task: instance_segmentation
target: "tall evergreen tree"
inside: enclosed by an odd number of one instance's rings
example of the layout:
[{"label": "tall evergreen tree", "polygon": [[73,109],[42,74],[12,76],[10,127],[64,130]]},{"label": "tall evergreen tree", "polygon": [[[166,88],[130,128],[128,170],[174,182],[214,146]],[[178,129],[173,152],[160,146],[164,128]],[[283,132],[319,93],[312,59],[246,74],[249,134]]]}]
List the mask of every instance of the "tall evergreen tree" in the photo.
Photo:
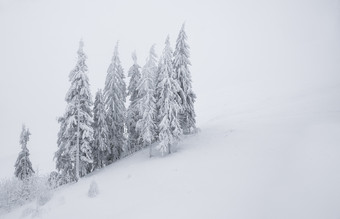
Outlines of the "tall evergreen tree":
[{"label": "tall evergreen tree", "polygon": [[61,117],[59,117],[58,121],[60,124],[60,129],[58,133],[57,146],[58,144],[58,150],[55,152],[54,159],[56,159],[56,168],[59,172],[61,176],[61,182],[58,183],[64,184],[67,183],[76,179],[75,174],[74,161],[74,157],[75,156],[70,153],[70,146],[68,143],[68,141],[70,137],[66,130],[67,130],[67,125],[65,117],[67,115],[65,115]]},{"label": "tall evergreen tree", "polygon": [[154,94],[155,92],[155,83],[154,78],[156,70],[157,72],[157,67],[156,63],[157,57],[154,50],[154,45],[150,48],[149,56],[146,63],[143,67],[142,72],[142,78],[139,82],[137,87],[138,93],[138,97],[136,103],[138,111],[141,116],[137,123],[136,128],[139,138],[138,142],[141,142],[141,146],[145,147],[152,143],[155,139],[156,135],[156,126],[155,122],[156,112],[156,107]]},{"label": "tall evergreen tree", "polygon": [[180,109],[180,106],[178,102],[180,98],[178,94],[180,88],[177,82],[174,78],[174,71],[172,63],[173,54],[170,46],[169,37],[167,37],[160,64],[160,71],[159,71],[157,87],[156,86],[158,101],[157,99],[158,117],[158,133],[159,143],[158,148],[161,152],[163,156],[166,152],[171,154],[171,149],[172,145],[178,141],[182,132],[179,122],[178,113]]},{"label": "tall evergreen tree", "polygon": [[181,105],[180,119],[180,123],[184,134],[189,134],[195,131],[196,127],[196,122],[195,118],[196,116],[194,108],[194,104],[196,97],[192,89],[192,85],[191,74],[189,69],[189,65],[191,65],[189,58],[190,55],[189,50],[190,48],[186,41],[187,41],[187,36],[185,30],[185,25],[183,24],[178,36],[176,43],[176,47],[174,52],[174,56],[173,63],[175,74],[175,78],[180,86],[180,90],[178,94],[180,95],[181,99],[180,105]]},{"label": "tall evergreen tree", "polygon": [[148,75],[149,78],[153,80],[153,83],[150,85],[153,87],[154,91],[156,86],[158,75],[157,71],[158,69],[157,56],[155,50],[155,45],[152,45],[149,52],[149,55],[147,59],[146,63],[143,67],[143,71],[145,71],[145,73],[142,72],[142,74]]},{"label": "tall evergreen tree", "polygon": [[20,139],[21,151],[19,154],[15,164],[15,176],[21,180],[27,180],[31,175],[35,173],[32,167],[32,164],[29,158],[29,151],[27,147],[27,144],[29,140],[29,137],[31,134],[27,128],[23,125],[22,130],[20,137]]},{"label": "tall evergreen tree", "polygon": [[95,169],[104,167],[107,163],[107,157],[111,154],[111,150],[108,143],[108,126],[106,120],[106,114],[103,96],[101,90],[98,90],[96,94],[94,105],[94,121],[93,125],[94,133],[93,152],[94,162],[94,167]]},{"label": "tall evergreen tree", "polygon": [[[159,80],[159,77],[161,70],[163,58],[163,54],[161,54],[160,58],[159,58],[156,70],[154,76],[154,82],[155,86],[154,97],[156,101],[156,109],[155,124],[159,124],[159,116],[157,115],[161,114],[159,112],[159,107],[157,107],[157,103],[160,98],[159,97],[159,93],[160,93],[158,88],[157,88]],[[155,142],[159,140],[159,130],[160,129],[156,128],[156,135],[154,141]]]},{"label": "tall evergreen tree", "polygon": [[130,68],[128,72],[128,76],[130,77],[130,80],[128,88],[128,94],[130,97],[130,104],[127,111],[127,125],[128,137],[127,150],[130,154],[137,150],[138,146],[138,135],[136,130],[136,126],[137,122],[140,118],[136,104],[138,92],[137,89],[137,85],[141,79],[140,67],[137,63],[137,57],[135,51],[132,55],[132,60],[133,58],[134,63]]},{"label": "tall evergreen tree", "polygon": [[104,98],[106,107],[107,115],[107,122],[109,129],[108,139],[112,153],[109,159],[110,163],[120,158],[126,141],[125,132],[126,108],[125,109],[126,93],[126,86],[124,80],[124,74],[119,57],[118,50],[118,42],[115,47],[114,52],[111,63],[107,71],[107,74],[104,91]]},{"label": "tall evergreen tree", "polygon": [[136,52],[133,52],[132,54],[132,58],[134,63],[130,68],[128,72],[128,77],[130,77],[130,81],[129,83],[127,96],[128,94],[130,97],[130,101],[136,100],[137,98],[138,91],[136,90],[138,82],[139,82],[141,78],[140,67],[137,62],[137,57]]},{"label": "tall evergreen tree", "polygon": [[83,41],[80,41],[78,52],[78,60],[76,66],[70,73],[69,78],[71,85],[66,96],[67,107],[65,113],[62,118],[58,119],[61,125],[58,137],[58,149],[55,155],[57,169],[61,172],[63,176],[69,180],[78,180],[79,176],[83,176],[91,171],[93,159],[92,154],[93,128],[92,106],[93,104],[89,86],[89,80],[87,74],[87,66],[85,62],[87,58],[83,50]]}]

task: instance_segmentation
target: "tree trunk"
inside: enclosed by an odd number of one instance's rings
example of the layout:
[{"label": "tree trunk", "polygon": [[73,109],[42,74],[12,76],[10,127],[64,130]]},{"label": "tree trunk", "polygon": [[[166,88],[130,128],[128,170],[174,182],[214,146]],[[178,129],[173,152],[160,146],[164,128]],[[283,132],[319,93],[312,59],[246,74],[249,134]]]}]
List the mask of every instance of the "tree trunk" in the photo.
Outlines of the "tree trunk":
[{"label": "tree trunk", "polygon": [[76,148],[77,146],[76,151],[76,181],[80,180],[79,179],[79,153],[80,155],[79,150],[79,136],[80,138],[79,130],[80,132],[79,127],[80,120],[79,115],[79,108],[80,102],[78,99],[77,108],[77,143]]}]

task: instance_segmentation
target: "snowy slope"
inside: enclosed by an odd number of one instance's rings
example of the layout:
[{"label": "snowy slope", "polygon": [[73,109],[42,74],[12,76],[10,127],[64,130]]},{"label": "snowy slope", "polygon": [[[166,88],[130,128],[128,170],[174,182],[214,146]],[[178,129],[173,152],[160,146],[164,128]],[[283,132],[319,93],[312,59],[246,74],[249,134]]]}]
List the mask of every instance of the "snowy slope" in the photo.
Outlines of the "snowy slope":
[{"label": "snowy slope", "polygon": [[[228,102],[233,102],[227,96],[220,108],[226,107],[224,112],[217,113],[201,126],[201,132],[196,135],[187,137],[180,143],[177,152],[163,158],[158,157],[148,158],[148,150],[143,151],[83,178],[79,183],[66,186],[57,190],[52,200],[42,207],[37,207],[36,203],[21,207],[3,218],[30,218],[34,216],[41,218],[338,218],[340,214],[339,204],[340,200],[340,134],[340,107],[335,101],[340,99],[340,84],[319,89],[307,90],[290,95],[286,92],[283,96],[268,94],[261,99],[254,96],[255,101],[241,101],[228,108]],[[94,198],[89,198],[86,194],[93,179],[97,182],[100,194]],[[224,89],[237,90],[236,86]]]}]

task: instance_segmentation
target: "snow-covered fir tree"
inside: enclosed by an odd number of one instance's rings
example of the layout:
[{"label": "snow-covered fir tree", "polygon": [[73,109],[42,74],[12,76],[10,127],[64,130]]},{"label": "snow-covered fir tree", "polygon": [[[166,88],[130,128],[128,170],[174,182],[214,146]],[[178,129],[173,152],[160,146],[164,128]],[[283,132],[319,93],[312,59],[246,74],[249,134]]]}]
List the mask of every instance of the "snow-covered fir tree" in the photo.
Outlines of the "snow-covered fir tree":
[{"label": "snow-covered fir tree", "polygon": [[107,114],[107,123],[109,128],[108,139],[110,145],[111,151],[111,155],[109,158],[109,162],[111,163],[120,158],[124,148],[126,141],[125,130],[126,110],[125,106],[126,96],[126,86],[124,80],[124,74],[119,57],[118,50],[118,42],[115,47],[114,52],[111,63],[107,71],[106,82],[105,80],[104,97]]},{"label": "snow-covered fir tree", "polygon": [[130,96],[130,101],[135,100],[136,100],[138,92],[136,89],[137,87],[137,85],[141,78],[140,67],[137,62],[137,57],[136,52],[133,52],[132,54],[132,58],[134,63],[130,68],[128,72],[128,77],[130,77],[130,80],[128,88],[128,94],[126,94]]},{"label": "snow-covered fir tree", "polygon": [[152,46],[149,53],[146,64],[143,66],[142,73],[142,77],[138,84],[137,88],[138,92],[136,104],[138,111],[141,116],[137,123],[136,128],[139,138],[138,142],[141,142],[143,148],[144,147],[149,145],[155,140],[156,134],[156,126],[155,122],[156,112],[156,101],[154,96],[155,90],[155,85],[154,76],[157,69],[156,60],[157,62],[157,57],[155,53],[154,46]]},{"label": "snow-covered fir tree", "polygon": [[56,168],[59,172],[60,176],[60,182],[56,182],[59,184],[64,184],[75,180],[74,156],[70,152],[70,150],[68,142],[69,136],[67,132],[66,133],[67,127],[66,119],[62,116],[63,117],[59,117],[58,121],[60,124],[60,129],[58,133],[57,146],[58,144],[58,150],[55,152],[54,159],[56,159]]},{"label": "snow-covered fir tree", "polygon": [[108,126],[106,120],[106,114],[103,96],[101,90],[98,90],[95,97],[94,108],[93,113],[94,111],[94,121],[93,125],[94,133],[93,152],[94,164],[93,163],[94,169],[105,167],[104,166],[108,164],[107,163],[107,157],[111,154],[111,150],[108,143]]},{"label": "snow-covered fir tree", "polygon": [[87,74],[88,69],[85,62],[87,58],[83,50],[83,41],[80,41],[78,52],[78,60],[76,66],[69,74],[69,78],[71,85],[66,95],[66,99],[67,105],[65,114],[59,119],[60,125],[60,130],[58,136],[58,149],[55,154],[56,162],[56,166],[66,181],[78,180],[79,177],[85,175],[91,171],[93,159],[92,154],[93,131],[92,124],[93,124],[92,109],[93,104],[89,86],[89,80]]},{"label": "snow-covered fir tree", "polygon": [[27,144],[29,140],[29,137],[31,134],[27,128],[23,125],[22,130],[20,137],[20,139],[21,151],[19,154],[15,164],[15,176],[21,180],[26,180],[35,173],[32,167],[32,164],[29,158],[29,151],[27,147]]},{"label": "snow-covered fir tree", "polygon": [[190,48],[186,41],[187,41],[187,36],[185,30],[185,25],[183,24],[178,36],[176,43],[176,47],[174,52],[174,56],[173,63],[175,74],[175,78],[180,86],[179,94],[181,98],[181,102],[180,103],[181,107],[180,118],[180,123],[184,134],[188,134],[193,133],[196,129],[196,122],[195,118],[196,116],[194,108],[194,104],[196,97],[192,89],[192,85],[191,74],[189,69],[189,65],[191,65],[189,58],[190,55],[189,50]]},{"label": "snow-covered fir tree", "polygon": [[[163,58],[163,54],[161,54],[160,58],[158,60],[156,71],[154,76],[155,84],[155,88],[154,97],[156,101],[156,111],[155,124],[159,125],[159,107],[157,107],[157,103],[160,98],[159,97],[159,89],[157,89],[159,76],[161,71],[162,64]],[[157,127],[156,132],[155,140],[154,142],[158,141],[159,134],[159,130]]]},{"label": "snow-covered fir tree", "polygon": [[[155,45],[152,45],[149,52],[149,55],[146,62],[145,66],[143,66],[143,70],[147,72],[145,74],[149,76],[153,81],[152,85],[154,90],[155,90],[156,85],[158,76],[158,71],[157,73],[158,68],[157,57],[155,50]],[[143,72],[142,73],[143,75]]]},{"label": "snow-covered fir tree", "polygon": [[166,152],[171,154],[171,148],[179,139],[182,132],[181,125],[180,127],[178,114],[180,110],[180,106],[179,104],[180,98],[178,94],[180,88],[177,82],[174,78],[174,71],[172,61],[173,55],[172,50],[170,46],[169,37],[167,37],[160,64],[157,86],[157,98],[158,98],[156,106],[158,109],[158,137],[159,143],[158,148],[161,152],[163,156]]},{"label": "snow-covered fir tree", "polygon": [[134,63],[130,68],[128,72],[128,76],[130,77],[130,80],[128,88],[128,94],[130,97],[130,104],[127,111],[127,127],[128,135],[127,152],[132,153],[137,150],[139,146],[138,143],[138,135],[136,130],[136,126],[137,122],[140,118],[136,104],[138,92],[137,89],[137,85],[139,82],[141,78],[140,67],[137,63],[137,57],[135,51],[132,55],[132,60],[133,58]]}]

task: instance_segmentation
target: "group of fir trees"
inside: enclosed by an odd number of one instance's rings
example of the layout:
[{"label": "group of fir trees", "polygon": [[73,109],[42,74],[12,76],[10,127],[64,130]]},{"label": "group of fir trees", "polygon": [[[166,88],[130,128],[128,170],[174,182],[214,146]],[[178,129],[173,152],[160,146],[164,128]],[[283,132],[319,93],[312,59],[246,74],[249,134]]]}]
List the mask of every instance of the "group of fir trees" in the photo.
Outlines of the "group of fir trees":
[{"label": "group of fir trees", "polygon": [[[169,37],[167,37],[164,49],[159,61],[155,52],[155,46],[151,47],[148,57],[144,66],[140,67],[137,62],[137,55],[133,53],[133,63],[128,72],[130,79],[129,86],[126,88],[124,72],[119,58],[118,43],[114,50],[113,57],[108,69],[103,91],[98,90],[93,104],[87,73],[86,56],[83,50],[83,42],[81,41],[79,47],[77,64],[68,77],[71,84],[66,96],[67,107],[64,115],[59,118],[60,128],[58,135],[58,149],[55,154],[56,166],[61,178],[65,183],[76,180],[96,169],[101,168],[112,163],[126,155],[133,153],[150,145],[150,157],[151,155],[151,144],[155,143],[162,154],[171,153],[172,147],[180,138],[182,134],[189,134],[195,131],[195,118],[194,103],[196,97],[192,90],[189,66],[189,47],[187,43],[187,37],[183,25],[177,39],[175,51],[173,52],[170,45]],[[128,109],[124,108],[127,96],[129,96],[130,103]]]}]

